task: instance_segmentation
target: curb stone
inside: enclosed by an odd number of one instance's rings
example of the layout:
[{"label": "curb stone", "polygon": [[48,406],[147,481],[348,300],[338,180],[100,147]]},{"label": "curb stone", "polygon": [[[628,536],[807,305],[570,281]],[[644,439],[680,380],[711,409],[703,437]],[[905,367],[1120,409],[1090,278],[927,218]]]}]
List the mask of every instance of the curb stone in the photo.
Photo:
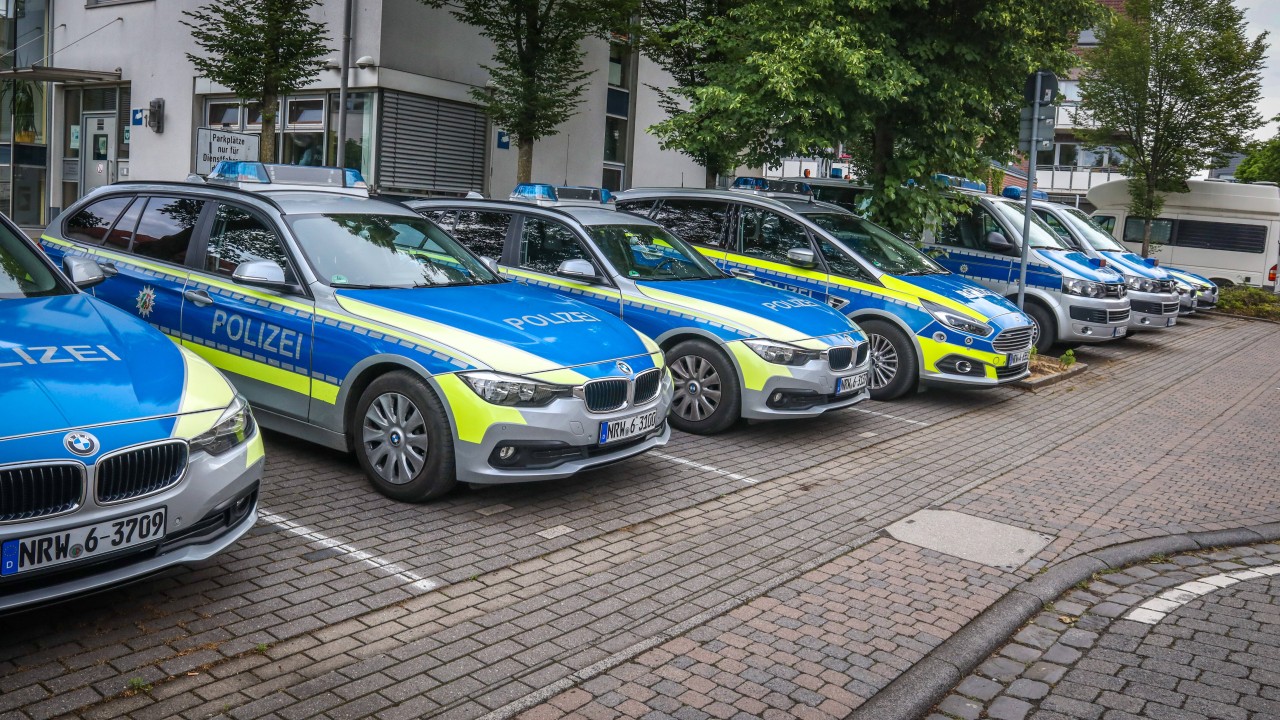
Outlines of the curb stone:
[{"label": "curb stone", "polygon": [[1003,596],[957,632],[849,714],[845,720],[918,720],[944,699],[956,684],[972,672],[1049,602],[1056,600],[1066,590],[1102,570],[1117,570],[1158,554],[1240,546],[1280,540],[1280,522],[1223,530],[1186,533],[1122,543],[1098,549],[1053,565],[1039,575],[1023,582]]},{"label": "curb stone", "polygon": [[1251,316],[1234,314],[1213,310],[1197,310],[1197,313],[1204,313],[1210,315],[1225,317],[1230,318],[1256,321],[1273,324],[1280,325],[1280,320],[1276,320]]},{"label": "curb stone", "polygon": [[1061,372],[1035,379],[1024,379],[1010,383],[1009,386],[1026,390],[1034,391],[1040,388],[1054,385],[1084,371],[1088,368],[1088,364],[1077,361]]}]

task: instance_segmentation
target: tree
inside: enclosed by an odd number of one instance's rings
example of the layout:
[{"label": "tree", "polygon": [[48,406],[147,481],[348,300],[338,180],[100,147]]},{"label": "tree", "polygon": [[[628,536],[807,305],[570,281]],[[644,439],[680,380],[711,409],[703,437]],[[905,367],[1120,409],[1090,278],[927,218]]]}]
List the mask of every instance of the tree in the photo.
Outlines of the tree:
[{"label": "tree", "polygon": [[490,87],[472,90],[471,95],[496,125],[505,129],[518,147],[517,182],[529,182],[532,177],[533,146],[537,140],[555,133],[556,128],[575,114],[591,70],[584,68],[582,41],[591,37],[608,37],[610,33],[626,26],[635,8],[631,0],[421,0],[431,8],[449,7],[454,18],[478,29],[480,35],[495,43],[492,63],[481,66],[490,73]]},{"label": "tree", "polygon": [[1081,133],[1087,143],[1116,147],[1127,159],[1124,169],[1129,176],[1130,214],[1144,219],[1142,256],[1150,252],[1151,221],[1163,208],[1162,192],[1187,192],[1186,180],[1199,170],[1222,164],[1226,155],[1245,148],[1248,133],[1263,124],[1256,108],[1261,89],[1261,69],[1267,46],[1265,32],[1251,42],[1246,34],[1243,13],[1229,0],[1128,0],[1124,12],[1100,30],[1100,45],[1085,55],[1086,69],[1081,79],[1081,112],[1097,126]]},{"label": "tree", "polygon": [[707,83],[673,91],[689,104],[690,111],[670,118],[653,129],[666,146],[684,149],[718,145],[732,149],[737,161],[752,164],[774,163],[790,154],[821,154],[841,141],[853,156],[867,158],[868,180],[875,189],[872,210],[880,221],[898,229],[918,229],[924,218],[946,210],[954,203],[941,195],[942,185],[931,180],[935,172],[985,176],[992,160],[1012,160],[1025,76],[1039,67],[1062,70],[1076,62],[1070,50],[1074,35],[1097,22],[1103,12],[1095,0],[808,0],[801,2],[742,0],[723,17],[712,17],[696,39],[711,49],[699,67]]},{"label": "tree", "polygon": [[260,159],[264,162],[276,162],[275,137],[279,99],[295,92],[313,80],[324,66],[322,59],[332,51],[326,44],[325,27],[309,19],[307,12],[318,4],[318,0],[226,0],[219,4],[206,5],[184,13],[189,19],[181,22],[189,28],[196,43],[209,57],[185,54],[204,77],[228,88],[243,100],[256,100],[260,105],[262,116]]},{"label": "tree", "polygon": [[1236,179],[1243,182],[1253,182],[1264,181],[1280,183],[1280,135],[1270,140],[1253,144],[1249,149],[1247,156],[1241,161],[1235,173]]}]

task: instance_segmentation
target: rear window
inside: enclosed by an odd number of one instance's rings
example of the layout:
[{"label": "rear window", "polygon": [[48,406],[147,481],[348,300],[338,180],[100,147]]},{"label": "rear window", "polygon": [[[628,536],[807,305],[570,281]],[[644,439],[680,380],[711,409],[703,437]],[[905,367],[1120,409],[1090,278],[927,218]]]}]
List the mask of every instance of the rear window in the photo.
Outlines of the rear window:
[{"label": "rear window", "polygon": [[66,238],[93,245],[101,245],[112,225],[132,199],[132,196],[115,196],[102,199],[88,205],[70,217],[64,224],[64,233]]}]

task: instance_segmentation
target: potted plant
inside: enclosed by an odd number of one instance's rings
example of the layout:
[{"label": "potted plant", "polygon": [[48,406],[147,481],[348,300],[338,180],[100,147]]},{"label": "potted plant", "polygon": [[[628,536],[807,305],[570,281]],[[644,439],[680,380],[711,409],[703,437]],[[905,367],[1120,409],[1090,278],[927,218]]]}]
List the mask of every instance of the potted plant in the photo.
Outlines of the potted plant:
[{"label": "potted plant", "polygon": [[7,80],[0,92],[0,97],[8,97],[11,104],[14,121],[14,142],[35,142],[37,131],[37,104],[43,101],[43,89],[40,83],[28,80]]}]

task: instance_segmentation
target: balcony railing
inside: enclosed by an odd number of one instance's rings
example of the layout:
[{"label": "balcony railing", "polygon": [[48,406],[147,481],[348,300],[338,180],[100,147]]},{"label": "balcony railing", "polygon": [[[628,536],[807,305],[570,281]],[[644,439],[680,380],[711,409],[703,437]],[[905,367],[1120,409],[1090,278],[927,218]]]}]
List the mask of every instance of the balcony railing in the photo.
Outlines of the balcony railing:
[{"label": "balcony railing", "polygon": [[1126,178],[1118,169],[1105,167],[1081,167],[1073,166],[1037,165],[1037,187],[1048,192],[1061,191],[1085,191],[1101,183]]}]

